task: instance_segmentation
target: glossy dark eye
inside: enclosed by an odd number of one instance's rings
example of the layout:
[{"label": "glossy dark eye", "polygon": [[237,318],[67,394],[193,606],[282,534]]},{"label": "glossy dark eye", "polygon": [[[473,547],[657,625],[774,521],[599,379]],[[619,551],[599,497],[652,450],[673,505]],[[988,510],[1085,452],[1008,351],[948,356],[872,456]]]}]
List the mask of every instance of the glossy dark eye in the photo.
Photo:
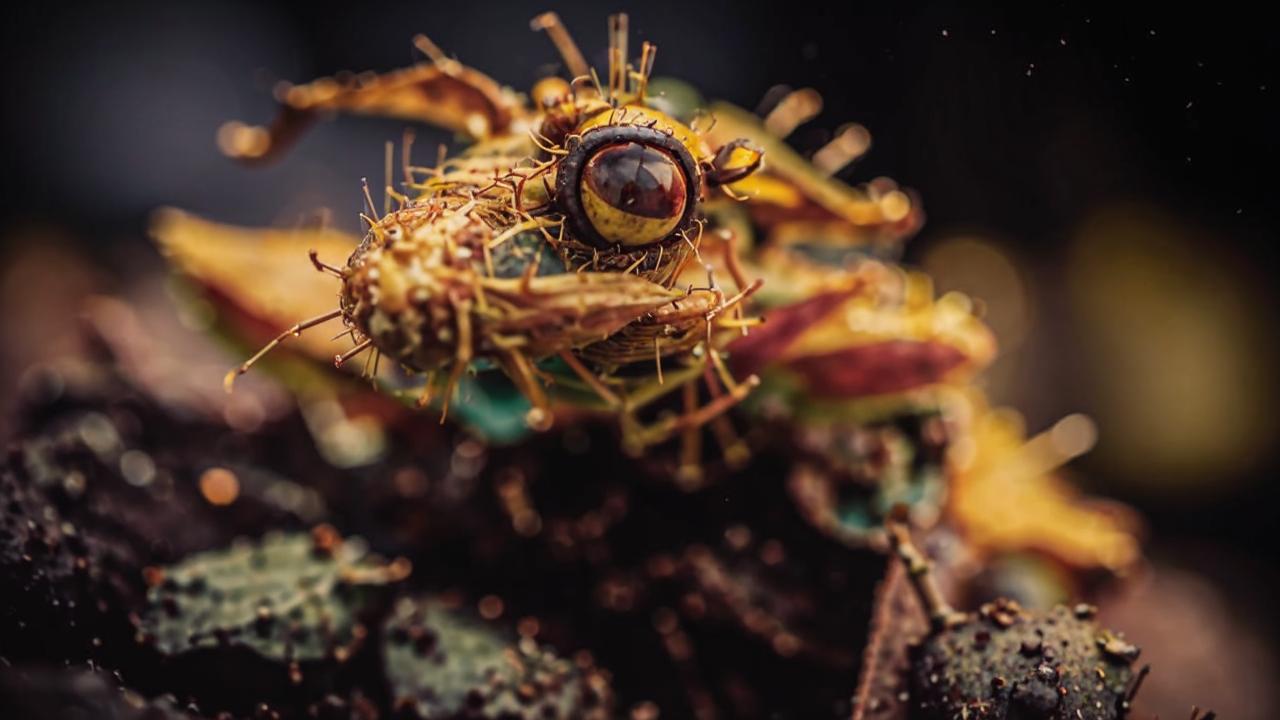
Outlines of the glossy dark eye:
[{"label": "glossy dark eye", "polygon": [[557,167],[556,198],[574,238],[603,250],[619,248],[636,248],[659,243],[675,235],[692,224],[702,185],[701,171],[688,148],[672,133],[642,125],[624,124],[592,127],[567,139],[567,152]]},{"label": "glossy dark eye", "polygon": [[637,142],[625,142],[603,147],[590,157],[583,171],[579,191],[586,217],[599,235],[608,242],[626,245],[643,245],[659,241],[676,229],[684,214],[688,191],[684,173],[674,158],[666,151]]}]

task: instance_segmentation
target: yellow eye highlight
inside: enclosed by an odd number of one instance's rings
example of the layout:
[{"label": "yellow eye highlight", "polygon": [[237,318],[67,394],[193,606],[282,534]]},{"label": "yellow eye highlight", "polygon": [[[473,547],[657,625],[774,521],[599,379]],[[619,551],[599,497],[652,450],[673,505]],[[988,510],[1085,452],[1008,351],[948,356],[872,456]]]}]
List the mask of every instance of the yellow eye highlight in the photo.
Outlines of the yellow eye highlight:
[{"label": "yellow eye highlight", "polygon": [[650,244],[661,240],[676,229],[684,214],[688,193],[685,175],[678,163],[667,151],[638,142],[620,142],[602,148],[592,155],[583,170],[579,188],[583,211],[594,229],[607,242],[631,246]]}]

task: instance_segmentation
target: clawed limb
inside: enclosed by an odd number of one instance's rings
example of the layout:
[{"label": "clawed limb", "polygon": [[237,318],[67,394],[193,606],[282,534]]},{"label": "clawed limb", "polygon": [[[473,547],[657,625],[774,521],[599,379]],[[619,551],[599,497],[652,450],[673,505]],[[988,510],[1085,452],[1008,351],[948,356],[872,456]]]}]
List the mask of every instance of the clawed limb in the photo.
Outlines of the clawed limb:
[{"label": "clawed limb", "polygon": [[[621,419],[624,449],[631,454],[640,455],[649,447],[666,441],[678,435],[681,439],[679,478],[684,484],[693,485],[701,479],[701,431],[704,426],[710,426],[725,453],[726,461],[733,465],[739,465],[747,458],[746,449],[724,414],[745,399],[760,382],[758,376],[752,375],[741,382],[730,380],[723,389],[715,379],[708,361],[704,360],[704,364],[695,376],[688,379],[681,385],[683,406],[679,415],[668,415],[648,424],[641,423],[635,415],[636,408],[629,408],[622,413]],[[699,378],[706,386],[711,399],[701,403],[698,388]]]},{"label": "clawed limb", "polygon": [[639,423],[631,413],[625,414],[623,419],[624,445],[629,452],[638,454],[648,447],[666,441],[682,431],[700,428],[721,415],[742,401],[760,382],[758,376],[752,375],[743,382],[738,384],[730,391],[690,411],[686,411],[676,416],[668,416],[647,425]]}]

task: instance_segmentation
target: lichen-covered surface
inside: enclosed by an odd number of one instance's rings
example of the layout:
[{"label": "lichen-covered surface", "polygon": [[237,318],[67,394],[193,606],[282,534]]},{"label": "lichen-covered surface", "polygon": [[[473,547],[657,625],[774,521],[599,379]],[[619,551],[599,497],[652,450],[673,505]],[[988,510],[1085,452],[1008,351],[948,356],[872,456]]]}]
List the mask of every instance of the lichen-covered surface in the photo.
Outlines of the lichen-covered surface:
[{"label": "lichen-covered surface", "polygon": [[[380,631],[397,597],[452,597],[451,615],[425,615],[424,626],[439,619],[481,640],[504,662],[515,656],[526,670],[507,677],[492,709],[522,700],[521,678],[538,678],[558,712],[599,711],[611,695],[616,713],[657,708],[670,717],[715,712],[751,717],[796,707],[816,716],[846,713],[857,653],[865,638],[872,589],[885,564],[874,551],[846,546],[814,525],[790,503],[784,485],[755,479],[780,476],[788,458],[786,438],[754,437],[755,460],[740,471],[711,465],[705,487],[689,492],[670,482],[663,455],[619,467],[611,435],[598,425],[547,434],[514,448],[493,447],[429,420],[415,427],[416,446],[393,445],[382,459],[348,471],[326,463],[301,418],[288,414],[245,435],[175,408],[140,390],[107,358],[77,370],[46,370],[59,392],[25,397],[24,424],[0,487],[6,509],[4,571],[55,579],[0,598],[7,619],[53,618],[32,631],[5,625],[0,655],[21,670],[35,663],[92,662],[119,673],[125,685],[148,697],[171,693],[204,716],[256,717],[262,707],[283,718],[370,711],[388,717],[397,707],[392,675],[419,688],[436,687],[436,667]],[[86,606],[83,585],[69,581],[79,544],[54,544],[57,552],[32,551],[31,533],[60,538],[69,521],[101,570],[86,577],[112,581]],[[380,583],[395,557],[411,560],[412,574],[396,585]],[[337,544],[335,532],[363,536],[386,560],[368,561],[353,538]],[[480,603],[491,596],[502,601],[500,617],[479,620]],[[342,573],[376,567],[379,583]],[[285,607],[297,602],[302,617],[291,619]],[[355,643],[356,617],[368,631]],[[235,497],[221,485],[234,476]],[[212,469],[219,483],[200,483]],[[92,624],[78,619],[92,608]]]},{"label": "lichen-covered surface", "polygon": [[349,658],[369,633],[358,619],[368,612],[373,596],[408,573],[407,566],[386,565],[367,557],[367,545],[358,538],[342,540],[332,529],[322,525],[311,534],[271,535],[256,543],[240,542],[227,550],[202,553],[173,566],[150,569],[152,586],[139,628],[144,639],[168,656],[200,649],[241,644],[268,658],[284,662],[312,661],[330,657],[340,661]]},{"label": "lichen-covered surface", "polygon": [[1013,718],[1025,720],[1110,720],[1126,716],[1136,673],[1132,666],[1140,653],[1137,648],[1094,623],[1092,606],[1058,607],[1043,615],[1028,614],[1010,600],[988,604],[960,624],[928,637],[914,652],[911,674],[912,717],[921,720],[950,720],[954,718]]},{"label": "lichen-covered surface", "polygon": [[438,600],[402,598],[383,628],[384,658],[394,706],[429,720],[460,717],[472,718],[598,720],[611,717],[613,699],[607,676],[591,667],[588,660],[573,661],[558,657],[550,648],[540,648],[533,639],[511,637],[508,630],[484,622]]}]

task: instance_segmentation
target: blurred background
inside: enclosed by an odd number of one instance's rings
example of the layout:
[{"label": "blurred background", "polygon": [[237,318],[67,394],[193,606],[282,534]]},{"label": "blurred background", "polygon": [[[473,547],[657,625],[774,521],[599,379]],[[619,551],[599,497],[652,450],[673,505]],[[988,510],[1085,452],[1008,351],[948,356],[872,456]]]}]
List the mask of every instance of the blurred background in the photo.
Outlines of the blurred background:
[{"label": "blurred background", "polygon": [[[1170,625],[1135,639],[1187,657],[1186,673],[1212,646],[1232,651],[1218,666],[1225,677],[1199,677],[1206,687],[1230,688],[1231,672],[1252,673],[1249,697],[1206,697],[1227,717],[1273,717],[1278,555],[1271,535],[1280,502],[1275,327],[1277,93],[1275,29],[1240,7],[1219,3],[1193,10],[969,4],[786,3],[760,11],[729,3],[645,2],[614,6],[585,2],[503,7],[480,3],[29,3],[7,10],[0,50],[8,76],[1,86],[4,171],[0,213],[0,398],[10,398],[30,363],[63,351],[83,296],[128,290],[164,271],[145,234],[147,216],[157,206],[174,205],[227,223],[291,226],[329,207],[337,226],[356,231],[361,177],[381,178],[384,141],[400,138],[403,122],[352,117],[318,125],[283,162],[266,169],[246,170],[219,156],[213,133],[228,118],[263,123],[274,112],[270,89],[277,80],[303,81],[342,70],[388,70],[416,60],[409,38],[422,31],[448,52],[516,89],[527,90],[558,59],[546,38],[529,31],[528,20],[541,9],[556,9],[594,64],[603,63],[606,12],[629,11],[633,35],[658,44],[657,73],[679,76],[710,96],[751,108],[775,84],[816,87],[825,98],[825,111],[792,138],[800,149],[817,149],[838,125],[855,120],[872,130],[873,151],[842,175],[855,182],[886,174],[921,192],[929,219],[906,259],[933,274],[940,290],[961,289],[983,302],[1003,349],[986,382],[995,402],[1020,408],[1032,433],[1070,413],[1085,412],[1099,424],[1098,447],[1072,467],[1084,489],[1135,505],[1149,521],[1148,554],[1163,571],[1117,610],[1117,624],[1135,623],[1157,603]],[[450,138],[419,129],[420,153]],[[1190,681],[1158,671],[1151,683]]]}]

